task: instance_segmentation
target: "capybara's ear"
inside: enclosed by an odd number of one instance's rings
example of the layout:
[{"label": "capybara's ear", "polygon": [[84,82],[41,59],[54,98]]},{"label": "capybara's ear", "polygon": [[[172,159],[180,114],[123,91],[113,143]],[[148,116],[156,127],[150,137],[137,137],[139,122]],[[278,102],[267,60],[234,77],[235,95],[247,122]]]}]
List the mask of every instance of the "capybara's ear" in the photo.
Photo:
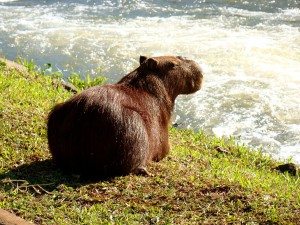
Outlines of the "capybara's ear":
[{"label": "capybara's ear", "polygon": [[146,56],[140,56],[140,64],[141,64],[148,58]]},{"label": "capybara's ear", "polygon": [[158,67],[159,61],[155,60],[157,59],[152,58],[148,58],[146,62],[147,63],[147,67],[151,70],[156,70]]}]

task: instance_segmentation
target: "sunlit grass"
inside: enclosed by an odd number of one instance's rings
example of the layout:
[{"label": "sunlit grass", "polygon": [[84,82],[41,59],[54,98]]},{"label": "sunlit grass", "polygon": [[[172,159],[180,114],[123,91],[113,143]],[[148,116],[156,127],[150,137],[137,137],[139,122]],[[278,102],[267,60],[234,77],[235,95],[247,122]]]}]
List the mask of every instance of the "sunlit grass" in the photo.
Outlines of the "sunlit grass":
[{"label": "sunlit grass", "polygon": [[147,177],[131,175],[100,181],[83,181],[78,177],[63,174],[52,162],[48,149],[46,135],[46,119],[48,111],[57,103],[63,101],[73,95],[56,85],[51,77],[34,72],[34,66],[30,65],[29,74],[23,74],[16,71],[7,70],[4,64],[0,66],[0,208],[7,209],[26,219],[39,224],[222,224],[295,224],[300,220],[300,193],[299,176],[294,177],[287,174],[280,174],[270,169],[279,163],[270,158],[243,145],[237,145],[233,138],[218,138],[209,136],[201,131],[196,133],[190,130],[170,128],[170,136],[172,147],[170,155],[161,162],[151,164],[148,169],[155,176]]}]

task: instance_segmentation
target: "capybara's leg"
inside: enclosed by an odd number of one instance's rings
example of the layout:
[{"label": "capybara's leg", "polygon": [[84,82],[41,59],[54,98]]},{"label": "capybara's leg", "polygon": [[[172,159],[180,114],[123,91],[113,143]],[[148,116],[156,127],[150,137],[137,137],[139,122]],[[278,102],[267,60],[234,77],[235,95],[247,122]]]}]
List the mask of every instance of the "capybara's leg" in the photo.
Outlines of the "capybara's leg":
[{"label": "capybara's leg", "polygon": [[147,167],[141,166],[137,168],[132,172],[132,173],[136,175],[149,176],[154,176],[145,168]]}]

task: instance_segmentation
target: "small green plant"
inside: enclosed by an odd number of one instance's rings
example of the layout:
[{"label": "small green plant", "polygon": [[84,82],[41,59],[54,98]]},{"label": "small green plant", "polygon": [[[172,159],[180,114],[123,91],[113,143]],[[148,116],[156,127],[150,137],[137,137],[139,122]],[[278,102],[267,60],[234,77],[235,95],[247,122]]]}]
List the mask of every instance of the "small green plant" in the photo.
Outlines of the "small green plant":
[{"label": "small green plant", "polygon": [[4,62],[0,62],[0,67],[2,67],[6,66],[6,63]]},{"label": "small green plant", "polygon": [[15,61],[18,61],[16,62],[24,66],[28,69],[28,72],[34,72],[36,67],[36,65],[34,63],[33,59],[29,60],[21,58],[19,58]]},{"label": "small green plant", "polygon": [[81,90],[94,86],[99,85],[104,83],[105,79],[103,76],[99,76],[94,78],[91,78],[90,74],[87,74],[85,79],[82,79],[79,73],[73,72],[71,72],[71,77],[70,75],[67,79],[67,81],[75,86]]},{"label": "small green plant", "polygon": [[[92,78],[90,74],[88,73],[82,77],[79,73],[72,71],[71,70],[71,75],[66,78],[68,82],[72,84],[80,90],[83,90],[90,87],[103,84],[105,82],[106,78],[102,76],[99,76]],[[63,79],[67,76],[62,73],[63,72],[57,71],[53,71],[52,68],[52,64],[50,63],[46,63],[43,65],[47,68],[43,69],[40,68],[35,65],[33,60],[19,59],[17,61],[28,69],[29,72],[36,72],[36,75],[37,74],[45,76],[45,75],[53,77],[57,79]],[[98,69],[98,73],[99,72],[103,71],[100,69]]]}]

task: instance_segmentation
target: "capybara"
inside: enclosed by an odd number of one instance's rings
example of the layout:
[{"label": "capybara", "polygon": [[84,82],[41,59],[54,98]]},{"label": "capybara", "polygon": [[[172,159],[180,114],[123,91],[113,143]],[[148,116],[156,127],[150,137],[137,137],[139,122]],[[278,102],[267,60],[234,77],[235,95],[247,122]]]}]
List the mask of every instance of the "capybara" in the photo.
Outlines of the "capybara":
[{"label": "capybara", "polygon": [[130,173],[147,173],[146,166],[152,161],[159,161],[167,155],[170,149],[168,134],[168,128],[176,97],[180,94],[189,94],[197,91],[202,87],[203,75],[201,69],[194,61],[181,57],[170,56],[150,57],[140,56],[140,66],[125,76],[116,84],[95,86],[87,89],[75,95],[65,102],[56,105],[49,114],[48,121],[48,135],[49,147],[54,160],[60,168],[69,172],[89,176],[115,176],[126,175]]}]

